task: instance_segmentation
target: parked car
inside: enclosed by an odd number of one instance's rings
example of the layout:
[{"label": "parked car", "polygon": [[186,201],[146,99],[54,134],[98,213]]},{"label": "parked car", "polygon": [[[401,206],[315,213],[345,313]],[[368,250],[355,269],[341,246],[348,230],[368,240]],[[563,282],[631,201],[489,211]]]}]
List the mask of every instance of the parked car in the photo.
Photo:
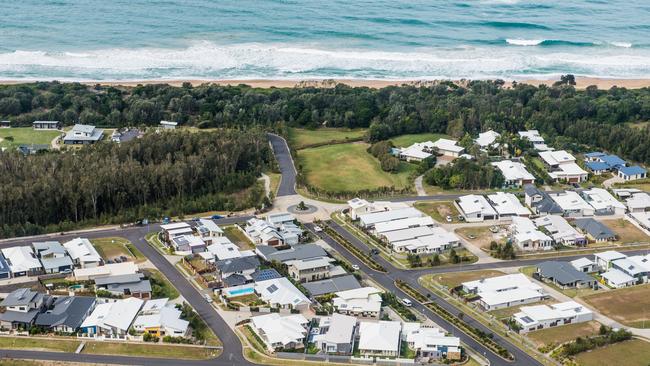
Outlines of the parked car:
[{"label": "parked car", "polygon": [[377,255],[379,254],[379,250],[375,248],[372,248],[374,249],[370,249],[372,250],[370,251],[372,255]]},{"label": "parked car", "polygon": [[208,303],[212,303],[213,301],[212,297],[208,294],[204,294],[204,297]]},{"label": "parked car", "polygon": [[321,232],[324,230],[319,226],[315,225],[314,227],[314,231],[317,232]]},{"label": "parked car", "polygon": [[407,298],[403,298],[402,300],[403,304],[407,307],[411,307],[412,306],[412,302],[408,299]]},{"label": "parked car", "polygon": [[162,220],[162,224],[169,224],[171,220],[170,219],[169,217],[164,217]]},{"label": "parked car", "polygon": [[224,218],[222,217],[224,216],[219,215],[215,215],[217,214],[213,215],[212,214],[211,219],[215,220]]},{"label": "parked car", "polygon": [[360,270],[360,267],[358,265],[354,264],[351,266],[353,270],[358,271]]},{"label": "parked car", "polygon": [[452,216],[448,215],[446,217],[446,221],[449,223],[451,223],[453,219],[452,220]]}]

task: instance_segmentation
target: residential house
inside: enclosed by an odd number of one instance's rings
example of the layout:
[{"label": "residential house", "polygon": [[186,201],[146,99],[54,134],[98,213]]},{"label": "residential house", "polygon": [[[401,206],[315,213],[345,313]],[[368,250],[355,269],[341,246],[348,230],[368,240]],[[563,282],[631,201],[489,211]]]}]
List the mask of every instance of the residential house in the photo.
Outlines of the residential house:
[{"label": "residential house", "polygon": [[619,270],[634,278],[638,284],[647,283],[650,275],[650,255],[637,255],[615,260],[611,262],[611,268]]},{"label": "residential house", "polygon": [[311,303],[311,301],[286,278],[279,278],[256,282],[255,287],[255,291],[261,299],[269,303],[272,307],[276,307],[288,309],[293,309],[302,311],[308,309]]},{"label": "residential house", "polygon": [[407,229],[419,227],[433,227],[437,225],[431,216],[425,216],[421,217],[415,217],[396,220],[385,222],[376,223],[373,230],[373,234],[377,236],[390,232]]},{"label": "residential house", "polygon": [[358,348],[361,356],[370,357],[398,357],[400,352],[401,338],[401,323],[397,321],[383,321],[373,322],[361,321],[359,328],[359,337]]},{"label": "residential house", "polygon": [[133,329],[139,333],[146,333],[158,337],[172,336],[170,337],[184,337],[188,336],[189,324],[187,320],[181,319],[182,312],[176,308],[175,304],[169,302],[168,297],[163,299],[149,300],[145,302],[139,314],[133,323]]},{"label": "residential house", "polygon": [[618,177],[626,181],[636,180],[639,179],[643,179],[647,177],[647,172],[644,168],[634,165],[636,166],[623,167],[618,170]]},{"label": "residential house", "polygon": [[628,216],[631,222],[646,231],[650,230],[650,211],[648,212],[633,212],[628,214]]},{"label": "residential house", "polygon": [[276,261],[285,264],[290,261],[301,260],[305,260],[321,258],[329,256],[323,248],[317,244],[300,244],[284,250],[277,250],[276,248],[263,246],[257,247],[255,251],[258,256],[264,260],[270,262]]},{"label": "residential house", "polygon": [[359,220],[359,225],[367,229],[372,229],[375,225],[379,223],[400,220],[408,218],[421,217],[426,216],[422,212],[412,207],[405,208],[394,209],[383,211],[375,212],[358,216]]},{"label": "residential house", "polygon": [[614,268],[612,268],[607,271],[601,274],[602,281],[612,288],[622,288],[630,286],[637,284],[637,280],[635,277],[631,276],[624,272]]},{"label": "residential house", "polygon": [[515,195],[511,193],[497,192],[498,193],[488,195],[487,198],[501,220],[510,218],[514,216],[529,217],[531,214],[530,210],[523,206]]},{"label": "residential house", "polygon": [[269,314],[255,316],[251,318],[251,327],[260,338],[266,345],[268,350],[272,352],[276,351],[300,349],[304,348],[304,344],[308,333],[308,328],[309,322],[302,314],[295,314],[283,316],[277,313],[271,313]]},{"label": "residential house", "polygon": [[42,274],[43,270],[42,266],[36,255],[30,247],[22,246],[15,247],[3,248],[1,251],[5,259],[11,273],[11,277],[32,276],[36,276]]},{"label": "residential house", "polygon": [[408,347],[416,352],[417,356],[422,360],[440,359],[445,358],[449,360],[461,360],[460,340],[458,337],[448,336],[441,329],[434,327],[425,327],[418,323],[411,322],[402,324],[402,339],[407,343]]},{"label": "residential house", "polygon": [[201,237],[207,246],[213,244],[214,238],[220,238],[224,237],[224,232],[213,220],[207,219],[200,219],[199,224],[195,228],[200,237]]},{"label": "residential house", "polygon": [[107,264],[103,266],[87,268],[78,268],[74,269],[74,276],[76,281],[83,281],[94,280],[101,277],[124,275],[137,273],[139,270],[137,265],[134,262],[131,261],[127,262]]},{"label": "residential house", "polygon": [[173,130],[177,128],[178,122],[169,121],[161,120],[159,124],[159,125],[162,129]]},{"label": "residential house", "polygon": [[553,239],[538,229],[535,225],[532,220],[528,218],[515,216],[516,217],[512,217],[512,223],[510,226],[510,237],[513,243],[520,249],[524,251],[547,250],[552,250]]},{"label": "residential house", "polygon": [[520,138],[529,140],[533,145],[534,148],[539,151],[548,151],[553,149],[547,146],[544,139],[537,130],[530,130],[526,131],[518,131]]},{"label": "residential house", "polygon": [[576,161],[575,157],[563,150],[559,151],[544,151],[539,153],[540,157],[544,162],[548,169],[549,176],[557,181],[565,181],[569,183],[577,183],[587,181],[588,173],[578,166],[575,161]]},{"label": "residential house", "polygon": [[535,177],[526,169],[525,165],[519,162],[508,160],[504,160],[502,161],[490,163],[495,167],[500,170],[505,179],[504,186],[507,187],[520,187],[526,184],[531,184],[535,182]]},{"label": "residential house", "polygon": [[0,313],[0,328],[5,329],[15,329],[19,328],[26,329],[33,325],[36,318],[51,302],[51,298],[45,294],[39,293],[28,288],[20,288],[9,293],[1,303],[0,301],[0,306],[6,310]]},{"label": "residential house", "polygon": [[581,231],[586,234],[589,239],[596,242],[615,241],[617,238],[615,233],[604,224],[591,218],[581,218],[574,221],[575,226]]},{"label": "residential house", "polygon": [[0,120],[0,128],[11,128],[11,121],[7,120]]},{"label": "residential house", "polygon": [[383,233],[382,237],[389,243],[389,247],[395,252],[400,253],[423,254],[440,253],[449,249],[460,246],[460,240],[457,235],[440,227],[430,227],[425,226]]},{"label": "residential house", "polygon": [[612,196],[607,190],[600,188],[590,188],[592,189],[582,191],[581,194],[585,201],[593,207],[595,215],[621,215],[625,214],[626,209],[625,205]]},{"label": "residential house", "polygon": [[585,257],[584,257],[577,259],[570,262],[571,265],[577,270],[584,273],[592,273],[597,271],[598,270],[597,266],[595,262]]},{"label": "residential house", "polygon": [[347,210],[347,214],[349,215],[352,220],[357,220],[359,216],[365,214],[370,213],[374,211],[373,207],[367,200],[363,199],[357,197],[347,201],[348,206]]},{"label": "residential house", "polygon": [[88,268],[100,266],[103,264],[103,260],[90,241],[85,238],[77,238],[64,243],[63,245],[72,259],[74,264],[82,268]]},{"label": "residential house", "polygon": [[629,198],[638,193],[642,193],[643,191],[637,188],[619,188],[617,189],[612,189],[613,193],[618,197],[622,199],[626,199]]},{"label": "residential house", "polygon": [[490,147],[498,147],[498,143],[495,141],[502,135],[492,130],[487,131],[482,133],[479,133],[478,138],[475,139],[475,143],[481,147],[482,149],[486,149]]},{"label": "residential house", "polygon": [[541,215],[562,215],[564,212],[562,208],[545,192],[538,189],[532,184],[524,185],[525,201],[526,205],[532,210],[534,214]]},{"label": "residential house", "polygon": [[314,297],[338,292],[360,288],[361,286],[357,279],[351,274],[330,278],[318,281],[314,281],[302,284],[304,288]]},{"label": "residential house", "polygon": [[90,337],[97,337],[101,336],[105,338],[125,339],[129,329],[133,323],[144,303],[143,300],[134,297],[130,297],[122,300],[109,300],[106,302],[97,304],[92,313],[83,322],[80,328],[83,335]]},{"label": "residential house", "polygon": [[38,153],[38,152],[47,150],[52,146],[48,144],[20,144],[17,148],[17,150],[21,153],[26,156],[28,155],[32,155]]},{"label": "residential house", "polygon": [[285,242],[285,236],[275,227],[265,220],[261,220],[256,218],[251,218],[247,223],[245,230],[246,235],[254,244],[259,245],[275,246],[286,245],[293,245],[298,243],[299,237],[294,234],[288,233],[289,242]]},{"label": "residential house", "polygon": [[598,161],[587,161],[589,162],[585,162],[586,167],[594,174],[597,175],[601,175],[606,173],[610,171],[610,166],[606,163]]},{"label": "residential house", "polygon": [[184,222],[180,222],[176,223],[164,224],[160,226],[162,231],[165,242],[170,243],[173,238],[177,236],[187,235],[191,235],[193,232],[192,227],[188,223]]},{"label": "residential house", "polygon": [[290,277],[294,280],[301,283],[316,281],[331,277],[331,270],[335,267],[331,263],[336,261],[330,257],[321,257],[318,258],[294,260],[285,262]]},{"label": "residential house", "polygon": [[175,252],[188,253],[193,253],[193,254],[205,252],[206,248],[206,244],[201,237],[192,235],[179,235],[171,238],[170,244]]},{"label": "residential house", "polygon": [[280,228],[284,225],[287,224],[292,224],[296,222],[295,216],[290,213],[285,212],[283,213],[269,214],[266,219],[268,223],[275,227],[279,229]]},{"label": "residential house", "polygon": [[358,317],[379,318],[381,311],[382,298],[381,295],[383,291],[373,287],[363,287],[344,291],[336,292],[332,302],[334,309],[339,313]]},{"label": "residential house", "polygon": [[455,140],[440,138],[432,144],[433,148],[437,149],[438,153],[446,156],[453,157],[459,157],[463,153],[464,149],[463,147],[457,145],[457,141]]},{"label": "residential house", "polygon": [[574,324],[593,320],[593,312],[581,304],[574,301],[568,301],[560,303],[548,305],[526,306],[522,306],[519,312],[513,315],[512,319],[520,326],[522,334],[531,331],[569,324]]},{"label": "residential house", "polygon": [[619,252],[610,250],[611,251],[600,252],[594,254],[595,262],[597,268],[602,271],[606,271],[611,268],[611,265],[613,261],[625,258],[628,256]]},{"label": "residential house", "polygon": [[574,288],[594,288],[596,285],[596,280],[587,274],[574,268],[570,263],[557,261],[545,261],[537,265],[537,275],[541,279],[550,282],[563,289]]},{"label": "residential house", "polygon": [[7,279],[11,277],[11,270],[3,254],[0,251],[0,280],[3,279]]},{"label": "residential house", "polygon": [[246,256],[244,257],[240,257],[221,260],[215,262],[216,269],[222,280],[234,275],[240,275],[245,277],[249,277],[260,267],[260,262],[256,256]]},{"label": "residential house", "polygon": [[96,297],[70,296],[63,296],[55,299],[50,307],[44,312],[38,314],[35,321],[35,325],[57,332],[70,333],[76,333],[85,319],[89,316],[94,309],[96,304]]},{"label": "residential house", "polygon": [[633,193],[630,197],[626,199],[626,205],[630,213],[634,213],[645,212],[650,210],[650,195],[645,192],[640,192],[638,193]]},{"label": "residential house", "polygon": [[551,236],[556,243],[568,246],[583,246],[587,244],[587,240],[586,236],[577,231],[574,227],[569,224],[563,217],[554,215],[546,215],[533,220],[535,224],[538,228],[544,228]]},{"label": "residential house", "polygon": [[563,192],[548,194],[557,204],[562,210],[565,217],[593,216],[595,212],[594,207],[589,204],[575,191],[565,191]]},{"label": "residential house", "polygon": [[356,335],[357,321],[355,317],[335,313],[330,316],[320,318],[317,330],[312,329],[312,335],[311,340],[316,346],[320,350],[326,353],[345,355],[352,353]]},{"label": "residential house", "polygon": [[112,276],[100,277],[95,279],[95,285],[98,290],[103,290],[108,292],[115,296],[130,296],[142,299],[147,299],[151,298],[152,290],[151,284],[149,280],[145,278],[144,274],[140,273],[133,274],[128,274]]},{"label": "residential house", "polygon": [[33,129],[38,130],[59,130],[61,127],[61,123],[58,121],[34,121],[33,124]]},{"label": "residential house", "polygon": [[75,124],[71,130],[66,133],[63,139],[63,143],[67,145],[70,144],[92,144],[97,142],[101,140],[103,136],[104,130],[96,128],[95,126],[79,124]]},{"label": "residential house", "polygon": [[498,214],[492,207],[484,196],[480,195],[471,194],[469,195],[461,196],[456,202],[460,212],[467,222],[478,222],[486,220],[494,220],[498,219]]},{"label": "residential house", "polygon": [[39,258],[45,273],[48,274],[64,272],[62,273],[69,273],[75,268],[72,260],[68,255],[64,247],[57,241],[49,241],[47,242],[37,242],[31,243],[34,249],[38,258]]},{"label": "residential house", "polygon": [[415,143],[408,147],[404,148],[399,148],[395,149],[396,154],[399,158],[408,162],[420,162],[431,156],[435,154],[434,144],[430,141],[426,141],[428,142]]},{"label": "residential house", "polygon": [[469,294],[475,294],[479,296],[478,303],[481,307],[487,311],[498,309],[540,301],[548,297],[540,286],[529,280],[524,274],[518,273],[470,281],[462,283],[462,290]]}]

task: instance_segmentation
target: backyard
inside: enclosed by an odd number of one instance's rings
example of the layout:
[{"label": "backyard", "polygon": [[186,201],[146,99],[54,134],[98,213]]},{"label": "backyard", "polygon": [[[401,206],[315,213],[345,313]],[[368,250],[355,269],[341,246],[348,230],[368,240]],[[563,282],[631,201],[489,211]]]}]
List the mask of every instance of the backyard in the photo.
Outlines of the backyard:
[{"label": "backyard", "polygon": [[363,137],[366,131],[365,129],[326,128],[323,128],[311,130],[307,129],[291,128],[289,132],[289,140],[292,142],[296,149],[300,149],[306,146],[317,144],[326,143],[334,141],[344,141],[348,139],[358,139]]},{"label": "backyard", "polygon": [[239,247],[239,249],[244,250],[254,249],[254,245],[244,234],[244,233],[234,225],[223,228],[225,236],[233,243]]},{"label": "backyard", "polygon": [[628,221],[623,219],[615,219],[613,220],[603,220],[602,223],[611,229],[616,234],[618,238],[618,242],[624,244],[631,243],[644,242],[648,242],[650,238],[638,228]]},{"label": "backyard", "polygon": [[581,353],[574,357],[580,365],[587,366],[609,366],[613,365],[636,366],[647,366],[650,359],[650,343],[639,339],[635,339],[610,345],[587,352]]},{"label": "backyard", "polygon": [[458,217],[459,213],[452,201],[441,201],[439,202],[416,202],[414,206],[419,210],[425,213],[430,216],[435,220],[439,222],[447,222],[446,219],[447,216],[451,216],[453,222],[459,222]]},{"label": "backyard", "polygon": [[31,127],[13,127],[11,128],[0,128],[0,148],[6,147],[4,148],[16,147],[22,144],[29,144],[50,145],[52,140],[62,133],[59,131],[35,130]]},{"label": "backyard", "polygon": [[527,337],[534,341],[538,347],[541,347],[552,344],[561,344],[565,342],[571,341],[578,337],[584,337],[598,334],[601,324],[596,321],[590,321],[581,323],[571,324],[555,327],[539,330],[527,333]]},{"label": "backyard", "polygon": [[394,187],[398,189],[412,186],[411,177],[417,165],[401,162],[398,173],[394,174],[386,172],[381,169],[379,161],[366,151],[369,145],[365,143],[348,143],[301,150],[298,154],[298,163],[302,168],[308,183],[325,191],[334,192],[369,190],[385,187]]},{"label": "backyard", "polygon": [[643,328],[650,328],[650,284],[646,284],[608,291],[583,297],[582,299],[602,314],[630,327]]},{"label": "backyard", "polygon": [[99,254],[106,260],[113,260],[122,256],[126,257],[132,261],[143,261],[146,259],[144,256],[131,242],[124,238],[118,237],[108,237],[104,238],[92,239],[91,242]]}]

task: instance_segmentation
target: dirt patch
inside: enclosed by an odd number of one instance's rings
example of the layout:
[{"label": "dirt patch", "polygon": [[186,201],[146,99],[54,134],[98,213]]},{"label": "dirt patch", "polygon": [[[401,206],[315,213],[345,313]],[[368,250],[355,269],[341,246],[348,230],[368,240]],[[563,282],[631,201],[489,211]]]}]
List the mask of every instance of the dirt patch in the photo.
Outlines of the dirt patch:
[{"label": "dirt patch", "polygon": [[643,327],[650,328],[650,291],[650,284],[646,284],[617,290],[613,290],[593,295],[583,297],[584,301],[605,315],[623,324],[634,327]]},{"label": "dirt patch", "polygon": [[455,232],[471,244],[479,248],[489,249],[491,242],[495,241],[498,243],[502,243],[505,241],[507,234],[505,226],[497,226],[498,230],[495,234],[489,229],[493,226],[482,226],[480,227],[469,227],[457,229]]}]

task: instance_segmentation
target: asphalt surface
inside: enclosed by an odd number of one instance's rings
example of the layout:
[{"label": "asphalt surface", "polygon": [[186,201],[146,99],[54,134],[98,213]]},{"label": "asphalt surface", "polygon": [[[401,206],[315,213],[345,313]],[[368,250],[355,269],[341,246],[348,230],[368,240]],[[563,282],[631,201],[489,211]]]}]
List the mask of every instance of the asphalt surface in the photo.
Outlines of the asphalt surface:
[{"label": "asphalt surface", "polygon": [[267,135],[271,143],[274,154],[279,166],[280,171],[282,175],[280,184],[277,193],[277,197],[294,195],[297,194],[295,189],[296,181],[296,171],[290,151],[286,141],[283,137],[269,133]]}]

